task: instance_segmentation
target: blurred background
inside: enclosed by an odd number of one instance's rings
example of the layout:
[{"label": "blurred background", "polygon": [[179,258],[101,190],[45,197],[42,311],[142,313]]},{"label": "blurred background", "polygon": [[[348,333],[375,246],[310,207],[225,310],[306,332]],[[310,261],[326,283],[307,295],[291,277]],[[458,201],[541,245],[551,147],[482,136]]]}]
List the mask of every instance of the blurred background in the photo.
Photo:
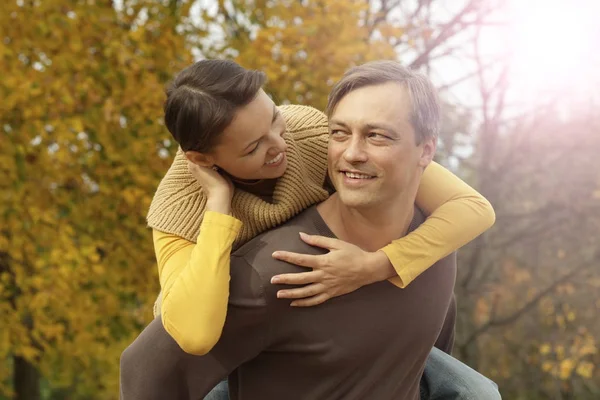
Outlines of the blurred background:
[{"label": "blurred background", "polygon": [[2,0],[0,26],[0,399],[118,399],[118,356],[152,318],[152,303],[159,289],[151,237],[144,220],[153,194],[177,149],[161,119],[165,86],[175,73],[200,58],[232,58],[247,68],[261,69],[270,77],[267,89],[279,104],[298,103],[324,109],[330,87],[348,67],[374,59],[393,58],[427,73],[437,85],[444,102],[445,118],[437,158],[491,200],[498,216],[494,228],[460,251],[456,291],[459,307],[455,356],[499,383],[504,399],[600,399],[600,107],[600,1],[410,0]]}]

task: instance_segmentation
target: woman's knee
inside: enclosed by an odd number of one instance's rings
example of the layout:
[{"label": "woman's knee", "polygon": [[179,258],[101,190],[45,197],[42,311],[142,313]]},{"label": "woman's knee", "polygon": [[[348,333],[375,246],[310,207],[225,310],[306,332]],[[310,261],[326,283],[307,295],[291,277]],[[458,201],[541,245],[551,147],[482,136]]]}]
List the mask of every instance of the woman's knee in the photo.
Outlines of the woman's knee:
[{"label": "woman's knee", "polygon": [[180,379],[177,375],[176,364],[182,352],[164,330],[159,318],[153,321],[123,352],[120,359],[120,382],[121,400],[131,400],[142,399],[146,400],[167,398],[172,399],[179,398],[177,393],[182,389]]},{"label": "woman's knee", "polygon": [[145,351],[149,351],[143,348],[143,344],[136,339],[133,343],[124,350],[120,358],[120,388],[121,400],[130,400],[147,398],[148,394],[144,392],[147,387],[145,380],[146,375],[143,367]]}]

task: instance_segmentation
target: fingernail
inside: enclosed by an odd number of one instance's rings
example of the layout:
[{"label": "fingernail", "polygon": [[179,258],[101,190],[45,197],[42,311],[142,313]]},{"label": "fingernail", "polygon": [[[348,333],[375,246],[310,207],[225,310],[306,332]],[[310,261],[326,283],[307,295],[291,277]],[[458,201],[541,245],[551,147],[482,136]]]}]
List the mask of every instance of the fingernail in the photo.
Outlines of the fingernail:
[{"label": "fingernail", "polygon": [[272,257],[276,257],[275,258],[279,256],[279,252],[273,252],[272,255]]},{"label": "fingernail", "polygon": [[277,292],[277,298],[282,298],[282,293],[281,292]]},{"label": "fingernail", "polygon": [[271,282],[272,284],[276,284],[280,282],[278,281],[280,281],[278,277],[272,277]]},{"label": "fingernail", "polygon": [[308,235],[302,232],[299,233],[299,234],[302,239],[308,238],[307,237]]}]

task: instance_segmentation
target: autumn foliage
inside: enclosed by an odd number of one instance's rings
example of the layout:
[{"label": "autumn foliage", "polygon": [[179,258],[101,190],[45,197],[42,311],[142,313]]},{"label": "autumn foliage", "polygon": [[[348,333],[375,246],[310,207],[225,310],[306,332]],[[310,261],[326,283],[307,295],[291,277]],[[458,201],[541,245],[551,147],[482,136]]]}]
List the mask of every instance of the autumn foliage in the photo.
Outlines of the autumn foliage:
[{"label": "autumn foliage", "polygon": [[[117,399],[119,355],[150,320],[158,283],[150,233],[144,221],[150,200],[176,149],[161,119],[165,86],[175,73],[199,57],[229,57],[247,67],[264,70],[269,78],[267,89],[279,103],[304,103],[323,109],[331,86],[348,67],[378,58],[396,58],[416,68],[428,68],[431,60],[452,53],[460,44],[445,45],[460,30],[482,22],[490,9],[486,2],[471,0],[442,20],[432,18],[430,1],[411,2],[350,0],[217,0],[209,2],[186,0],[71,0],[4,0],[0,17],[0,314],[0,399]],[[599,143],[600,120],[585,116],[571,122],[559,121],[552,110],[525,124],[502,122],[496,116],[478,125],[473,156],[466,159],[459,172],[494,203],[499,219],[494,230],[462,253],[457,288],[460,307],[456,355],[498,382],[508,398],[596,398],[600,391],[597,311],[600,307],[598,268],[600,167],[590,151]],[[477,122],[449,103],[440,154],[444,160],[451,156],[458,132]],[[579,155],[586,164],[573,164],[566,149]],[[582,213],[570,219],[574,207]]]}]

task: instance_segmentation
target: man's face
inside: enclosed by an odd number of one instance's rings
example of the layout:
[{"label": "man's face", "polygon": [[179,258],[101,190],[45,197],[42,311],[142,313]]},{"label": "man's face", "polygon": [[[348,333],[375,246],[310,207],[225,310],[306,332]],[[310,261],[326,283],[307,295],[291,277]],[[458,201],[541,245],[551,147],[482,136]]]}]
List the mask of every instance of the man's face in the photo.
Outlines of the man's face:
[{"label": "man's face", "polygon": [[414,196],[423,170],[432,159],[435,149],[435,141],[431,139],[417,145],[415,133],[411,124],[411,102],[408,91],[402,84],[392,82],[357,89],[344,96],[334,110],[329,121],[331,135],[328,150],[328,163],[330,178],[343,204],[355,208],[387,206],[398,200],[405,193]]}]

